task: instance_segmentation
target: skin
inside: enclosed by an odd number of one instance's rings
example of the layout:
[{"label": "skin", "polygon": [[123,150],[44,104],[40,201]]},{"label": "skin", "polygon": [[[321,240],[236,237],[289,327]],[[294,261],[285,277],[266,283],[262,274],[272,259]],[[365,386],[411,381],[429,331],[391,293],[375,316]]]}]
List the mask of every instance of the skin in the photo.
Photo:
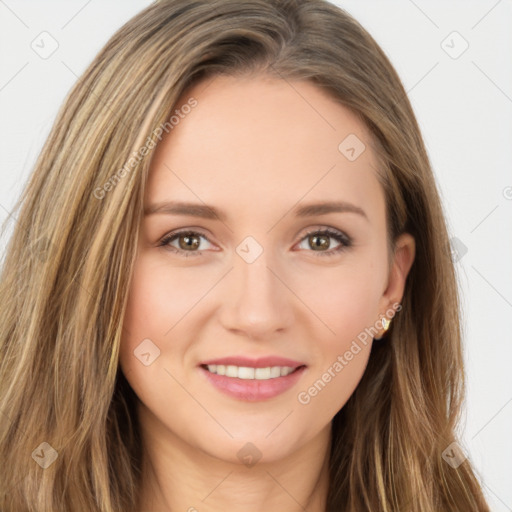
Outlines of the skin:
[{"label": "skin", "polygon": [[[160,141],[153,155],[144,206],[171,200],[208,204],[226,213],[225,221],[162,213],[146,216],[141,223],[137,258],[126,312],[120,358],[121,369],[140,400],[137,409],[141,424],[145,454],[140,510],[205,512],[234,509],[255,512],[272,510],[324,512],[328,479],[327,468],[331,420],[351,396],[365,371],[372,340],[315,396],[306,405],[298,402],[298,393],[309,389],[350,347],[353,340],[402,298],[406,278],[414,259],[415,241],[408,233],[399,237],[392,260],[388,260],[384,192],[376,177],[377,161],[370,147],[369,133],[356,116],[309,82],[282,80],[260,75],[240,78],[219,77],[191,88],[177,103],[183,106],[192,95],[199,103]],[[293,388],[268,400],[246,401],[224,395],[206,380],[197,365],[202,361],[231,355],[256,357],[274,354],[304,362],[308,367]],[[208,238],[199,237],[201,255],[178,254],[158,243],[172,231],[192,228]],[[300,205],[328,200],[346,201],[364,210],[366,217],[349,211],[299,218],[293,212]],[[344,245],[331,237],[326,238],[327,247],[316,247],[308,232],[329,227],[351,237],[352,245],[327,257],[321,253]],[[367,146],[357,159],[350,162],[337,148],[348,134],[354,134]],[[264,252],[250,264],[235,251],[246,237],[252,235]],[[147,367],[133,353],[148,337],[160,349],[160,355]],[[236,454],[249,441],[262,455],[250,468]],[[183,237],[169,244],[188,252]]]}]

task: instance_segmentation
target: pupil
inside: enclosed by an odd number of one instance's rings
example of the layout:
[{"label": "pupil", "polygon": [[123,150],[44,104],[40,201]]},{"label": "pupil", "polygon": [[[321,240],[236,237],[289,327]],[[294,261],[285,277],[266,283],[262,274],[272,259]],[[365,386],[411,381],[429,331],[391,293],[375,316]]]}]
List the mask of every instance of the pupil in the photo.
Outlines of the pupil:
[{"label": "pupil", "polygon": [[[191,247],[196,248],[200,245],[197,239],[198,237],[187,235],[180,237],[180,240],[185,240],[185,242],[184,243],[180,243],[181,248],[189,248]],[[193,239],[192,243],[189,242]]]},{"label": "pupil", "polygon": [[[315,235],[311,237],[316,242],[313,242],[313,246],[318,247],[323,247],[328,248],[329,246],[329,242],[326,235]],[[320,244],[315,243],[320,239],[321,240]]]}]

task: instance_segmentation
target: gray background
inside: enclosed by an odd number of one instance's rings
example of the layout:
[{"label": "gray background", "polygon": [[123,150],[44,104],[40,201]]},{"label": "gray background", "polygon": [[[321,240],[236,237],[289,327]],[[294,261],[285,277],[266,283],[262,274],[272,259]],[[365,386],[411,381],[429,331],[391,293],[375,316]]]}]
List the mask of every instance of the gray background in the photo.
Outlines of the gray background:
[{"label": "gray background", "polygon": [[[417,115],[442,195],[456,258],[462,298],[465,355],[468,375],[468,396],[460,433],[461,445],[481,475],[492,510],[496,512],[512,511],[512,373],[509,368],[512,362],[511,327],[507,322],[512,312],[512,31],[512,2],[506,0],[458,1],[397,0],[391,1],[347,0],[334,2],[355,16],[385,50],[402,79]],[[7,219],[53,122],[59,106],[72,85],[114,31],[151,2],[140,0],[90,0],[46,1],[0,0],[0,223]],[[0,241],[0,252],[4,252],[8,232]],[[51,56],[43,53],[52,50],[52,45],[59,45]],[[10,226],[17,221],[11,217]]]}]

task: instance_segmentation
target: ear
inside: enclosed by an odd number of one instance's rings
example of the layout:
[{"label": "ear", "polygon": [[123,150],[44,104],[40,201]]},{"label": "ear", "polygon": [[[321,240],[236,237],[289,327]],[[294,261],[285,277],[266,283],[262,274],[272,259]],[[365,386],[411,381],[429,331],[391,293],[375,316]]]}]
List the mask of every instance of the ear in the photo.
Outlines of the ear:
[{"label": "ear", "polygon": [[414,260],[415,254],[415,241],[413,236],[408,233],[403,233],[398,238],[395,245],[395,250],[389,274],[388,282],[381,301],[381,311],[384,312],[391,306],[396,303],[400,303],[404,293],[406,279]]}]

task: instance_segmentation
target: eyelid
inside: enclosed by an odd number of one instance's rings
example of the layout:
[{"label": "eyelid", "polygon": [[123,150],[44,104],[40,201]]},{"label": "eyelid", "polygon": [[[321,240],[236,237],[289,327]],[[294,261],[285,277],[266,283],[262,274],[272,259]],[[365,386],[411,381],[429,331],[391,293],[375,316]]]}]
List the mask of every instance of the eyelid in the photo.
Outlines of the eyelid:
[{"label": "eyelid", "polygon": [[[316,225],[312,227],[305,228],[305,230],[300,237],[300,242],[306,237],[312,234],[320,232],[327,232],[331,234],[335,234],[341,237],[345,237],[349,242],[352,238],[346,233],[340,229],[336,228],[326,225]],[[302,231],[299,231],[298,237]]]}]

